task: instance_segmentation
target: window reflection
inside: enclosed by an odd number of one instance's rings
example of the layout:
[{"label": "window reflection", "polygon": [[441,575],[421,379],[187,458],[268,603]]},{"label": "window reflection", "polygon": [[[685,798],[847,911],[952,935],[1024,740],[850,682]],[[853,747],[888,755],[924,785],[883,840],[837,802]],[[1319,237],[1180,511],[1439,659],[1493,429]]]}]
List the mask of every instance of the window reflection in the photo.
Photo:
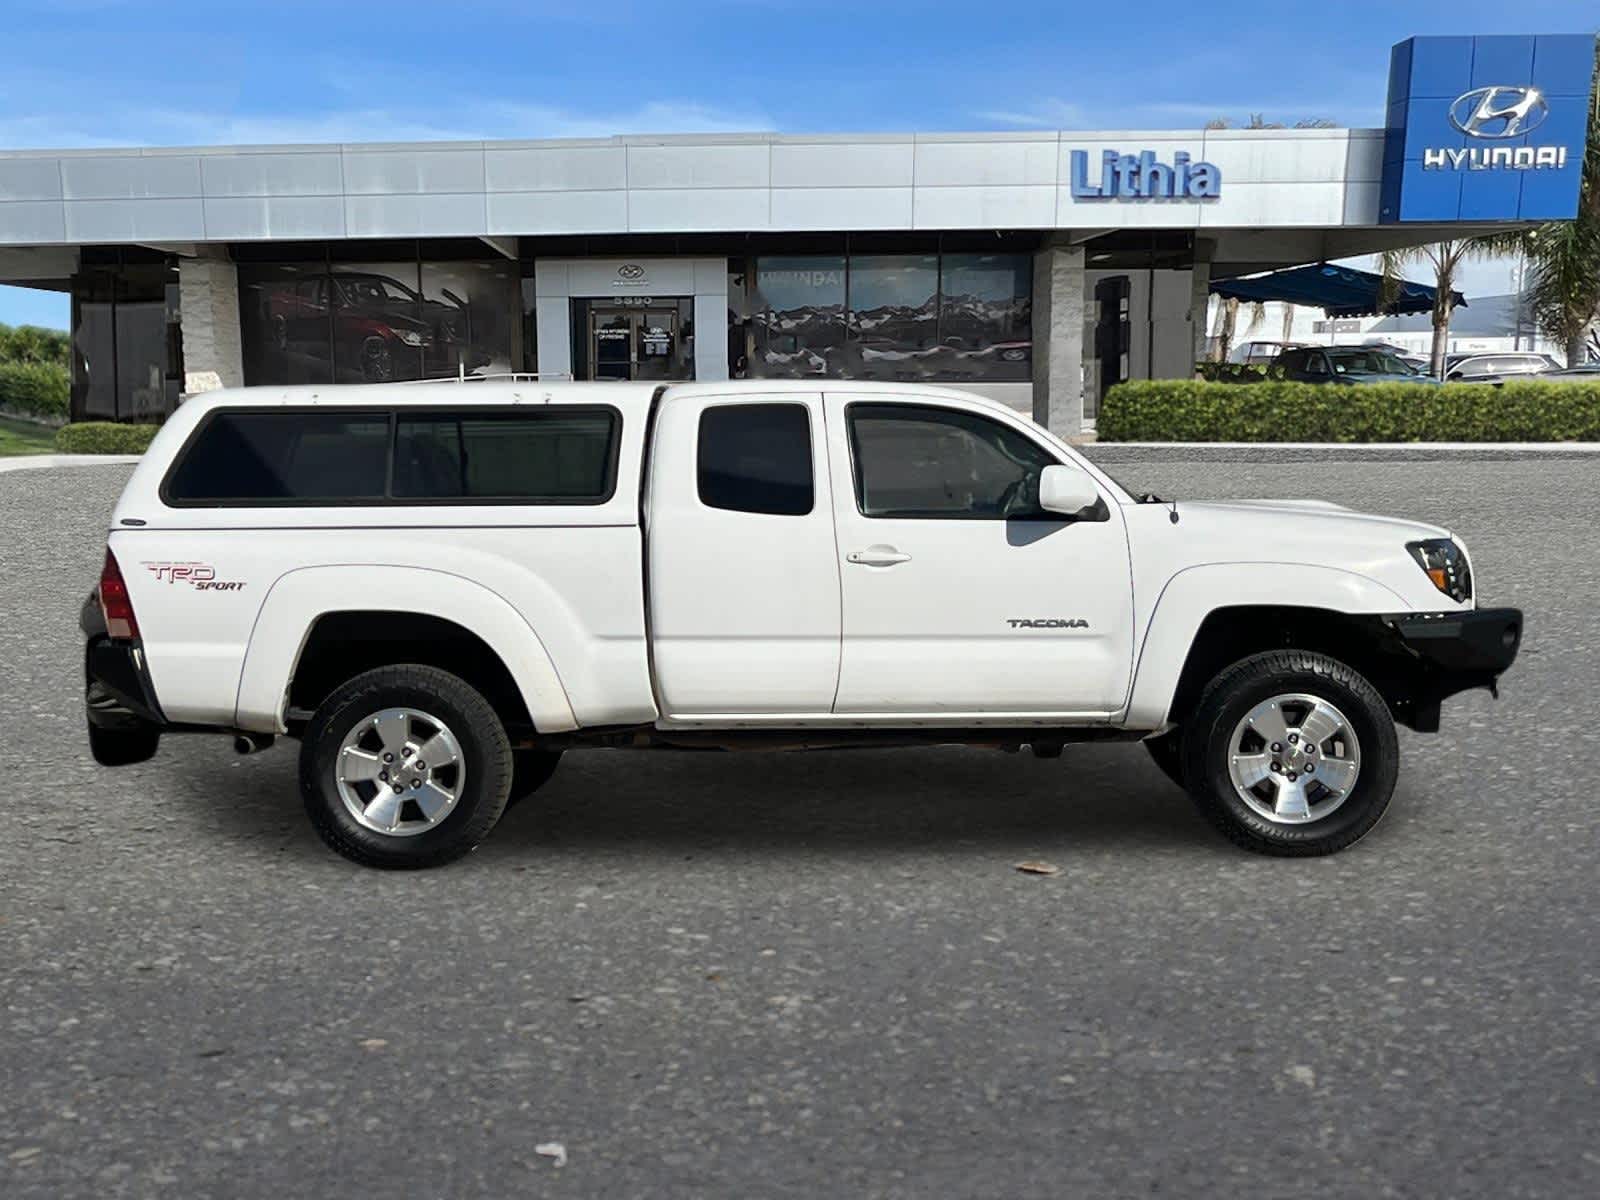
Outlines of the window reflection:
[{"label": "window reflection", "polygon": [[1031,257],[1016,253],[951,253],[943,254],[873,254],[764,257],[757,259],[751,300],[752,358],[747,373],[759,377],[808,377],[989,382],[1026,381],[1031,378]]},{"label": "window reflection", "polygon": [[845,339],[845,256],[762,257],[757,263],[753,319],[755,355],[749,366],[751,376],[771,378],[848,377],[842,370],[841,353]]},{"label": "window reflection", "polygon": [[307,264],[241,268],[241,321],[247,381],[264,384],[385,382],[508,372],[513,369],[517,281],[514,264],[485,262],[412,262]]},{"label": "window reflection", "polygon": [[939,352],[938,327],[939,264],[937,255],[855,255],[849,260],[850,342],[847,355],[847,371],[854,378],[902,380],[937,377]]}]

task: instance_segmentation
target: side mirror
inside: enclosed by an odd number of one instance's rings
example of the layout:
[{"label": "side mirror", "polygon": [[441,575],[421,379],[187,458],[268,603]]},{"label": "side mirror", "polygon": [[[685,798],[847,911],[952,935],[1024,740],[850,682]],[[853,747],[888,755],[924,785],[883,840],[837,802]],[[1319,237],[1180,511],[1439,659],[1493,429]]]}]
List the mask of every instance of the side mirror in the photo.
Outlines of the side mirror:
[{"label": "side mirror", "polygon": [[1046,511],[1074,517],[1079,516],[1099,502],[1100,497],[1097,487],[1089,475],[1077,467],[1058,464],[1045,467],[1040,475],[1039,492],[1040,507]]}]

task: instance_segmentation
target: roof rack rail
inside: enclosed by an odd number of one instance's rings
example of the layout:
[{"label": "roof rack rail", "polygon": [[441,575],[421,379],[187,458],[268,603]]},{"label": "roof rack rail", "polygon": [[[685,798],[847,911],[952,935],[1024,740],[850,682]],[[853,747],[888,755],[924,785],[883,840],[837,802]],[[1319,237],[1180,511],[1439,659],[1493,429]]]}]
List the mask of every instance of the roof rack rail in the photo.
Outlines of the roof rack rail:
[{"label": "roof rack rail", "polygon": [[467,375],[462,371],[456,376],[397,381],[402,384],[416,384],[450,382],[468,383],[489,381],[536,382],[543,380],[572,381],[574,377],[570,371],[556,372],[503,372]]}]

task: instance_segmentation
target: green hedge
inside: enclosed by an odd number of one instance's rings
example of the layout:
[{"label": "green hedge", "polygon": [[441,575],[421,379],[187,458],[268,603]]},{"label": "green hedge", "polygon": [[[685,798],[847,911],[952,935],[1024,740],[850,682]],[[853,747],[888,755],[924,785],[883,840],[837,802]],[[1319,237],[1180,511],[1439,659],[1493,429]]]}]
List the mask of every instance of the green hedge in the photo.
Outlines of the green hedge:
[{"label": "green hedge", "polygon": [[97,454],[143,454],[160,427],[149,424],[124,424],[112,422],[82,422],[67,425],[58,430],[55,440],[57,450],[64,453]]},{"label": "green hedge", "polygon": [[1499,442],[1600,441],[1600,383],[1525,381],[1496,386],[1481,384],[1426,385],[1418,384],[1321,385],[1270,379],[1248,387],[1193,380],[1132,381],[1114,386],[1103,399],[1096,425],[1099,441],[1258,442]]},{"label": "green hedge", "polygon": [[70,386],[69,375],[65,368],[53,364],[0,362],[0,411],[54,420],[65,420],[68,415]]}]

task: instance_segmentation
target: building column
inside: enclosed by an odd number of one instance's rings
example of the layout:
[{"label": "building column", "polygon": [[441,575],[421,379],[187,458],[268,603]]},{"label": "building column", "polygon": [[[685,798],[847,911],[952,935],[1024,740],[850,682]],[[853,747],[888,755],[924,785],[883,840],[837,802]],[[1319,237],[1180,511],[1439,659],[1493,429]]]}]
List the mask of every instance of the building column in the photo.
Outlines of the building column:
[{"label": "building column", "polygon": [[1216,243],[1209,239],[1197,239],[1195,243],[1190,310],[1191,329],[1193,350],[1192,357],[1193,362],[1200,362],[1206,358],[1209,329],[1208,315],[1210,295],[1211,264],[1214,256]]},{"label": "building column", "polygon": [[244,385],[237,272],[234,264],[223,259],[178,257],[180,307],[186,395]]},{"label": "building column", "polygon": [[1083,348],[1085,303],[1084,248],[1048,242],[1034,255],[1032,317],[1033,420],[1063,438],[1083,433]]}]

